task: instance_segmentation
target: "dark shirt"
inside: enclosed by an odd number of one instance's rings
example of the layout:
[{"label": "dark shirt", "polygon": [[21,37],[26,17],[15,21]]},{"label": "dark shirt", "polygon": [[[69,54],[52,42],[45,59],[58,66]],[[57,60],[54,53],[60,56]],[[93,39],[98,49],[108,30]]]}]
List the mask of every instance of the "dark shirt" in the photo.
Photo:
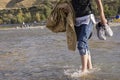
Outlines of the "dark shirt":
[{"label": "dark shirt", "polygon": [[75,12],[75,16],[78,17],[82,17],[88,15],[92,13],[91,2],[91,0],[72,0],[71,2],[74,10]]}]

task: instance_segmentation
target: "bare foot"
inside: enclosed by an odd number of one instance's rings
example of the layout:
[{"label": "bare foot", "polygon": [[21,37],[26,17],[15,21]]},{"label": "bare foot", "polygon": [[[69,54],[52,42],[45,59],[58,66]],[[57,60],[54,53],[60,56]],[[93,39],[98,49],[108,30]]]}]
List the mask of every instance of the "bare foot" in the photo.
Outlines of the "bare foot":
[{"label": "bare foot", "polygon": [[83,72],[84,71],[79,70],[77,71],[76,71],[70,75],[72,76],[70,77],[81,77],[85,76],[90,72],[88,71],[87,70]]},{"label": "bare foot", "polygon": [[87,70],[83,70],[81,73],[85,74],[90,72]]},{"label": "bare foot", "polygon": [[93,68],[94,67],[90,66],[89,65],[88,70],[92,70]]},{"label": "bare foot", "polygon": [[85,76],[90,72],[87,70],[86,70],[79,72],[80,76],[80,77]]}]

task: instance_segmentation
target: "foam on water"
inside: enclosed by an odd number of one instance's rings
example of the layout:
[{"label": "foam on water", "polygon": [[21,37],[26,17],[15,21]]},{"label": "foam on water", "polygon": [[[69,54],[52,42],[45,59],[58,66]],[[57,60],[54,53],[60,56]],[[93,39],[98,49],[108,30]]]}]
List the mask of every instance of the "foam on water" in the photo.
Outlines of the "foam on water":
[{"label": "foam on water", "polygon": [[91,70],[87,71],[89,72],[83,73],[81,70],[81,66],[80,69],[70,68],[71,69],[66,69],[64,70],[64,74],[71,77],[76,78],[84,76],[86,76],[91,73],[96,72],[102,70],[98,67],[96,67]]}]

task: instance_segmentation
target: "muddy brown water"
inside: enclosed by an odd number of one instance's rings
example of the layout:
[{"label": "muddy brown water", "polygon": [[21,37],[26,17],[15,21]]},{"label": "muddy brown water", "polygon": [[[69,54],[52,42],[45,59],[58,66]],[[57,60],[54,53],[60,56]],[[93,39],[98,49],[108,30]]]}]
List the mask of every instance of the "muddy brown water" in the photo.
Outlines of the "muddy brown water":
[{"label": "muddy brown water", "polygon": [[[83,77],[74,77],[72,76],[73,72],[77,72],[81,66],[79,54],[77,50],[74,52],[68,50],[67,47],[65,33],[58,33],[60,34],[53,33],[47,29],[42,29],[38,28],[32,29],[22,29],[4,30],[0,30],[0,80],[120,80],[120,26],[114,26],[112,28],[114,32],[114,36],[109,38],[105,41],[98,40],[98,39],[95,31],[90,41],[90,46],[92,58],[93,66],[94,68],[91,73]],[[66,75],[65,71],[69,71],[69,75]]]}]

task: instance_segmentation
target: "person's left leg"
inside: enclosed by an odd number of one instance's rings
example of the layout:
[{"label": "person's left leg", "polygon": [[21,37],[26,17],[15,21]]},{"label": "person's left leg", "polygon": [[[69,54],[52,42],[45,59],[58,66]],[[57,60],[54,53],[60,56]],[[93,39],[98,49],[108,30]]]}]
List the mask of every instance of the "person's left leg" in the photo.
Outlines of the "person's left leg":
[{"label": "person's left leg", "polygon": [[[88,56],[87,69],[89,70],[93,68],[92,64],[90,51],[89,48],[88,48],[88,52],[87,50]],[[87,34],[88,39],[89,39],[93,30],[93,26],[94,26],[93,22],[91,21],[88,28],[88,36]],[[87,46],[88,47],[88,43]]]},{"label": "person's left leg", "polygon": [[89,70],[93,68],[91,58],[90,52],[88,52],[88,57],[87,68]]},{"label": "person's left leg", "polygon": [[[89,70],[93,68],[92,64],[90,51],[89,48],[88,48],[88,52],[87,50],[88,56],[87,69]],[[91,37],[92,30],[93,32],[93,27],[94,25],[92,21],[91,21],[88,28],[88,37],[87,35],[88,39]],[[88,43],[87,46],[88,47]]]},{"label": "person's left leg", "polygon": [[81,55],[81,59],[82,67],[82,72],[84,73],[88,72],[88,66],[87,68],[88,62],[88,54],[84,54],[86,55]]}]

